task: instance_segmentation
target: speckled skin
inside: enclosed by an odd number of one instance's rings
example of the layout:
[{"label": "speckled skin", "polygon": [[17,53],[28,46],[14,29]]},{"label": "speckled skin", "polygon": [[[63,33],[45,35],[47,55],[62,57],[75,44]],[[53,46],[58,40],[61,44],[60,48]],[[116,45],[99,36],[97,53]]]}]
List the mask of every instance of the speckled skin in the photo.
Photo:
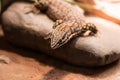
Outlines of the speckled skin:
[{"label": "speckled skin", "polygon": [[[62,19],[62,22],[57,25],[56,24],[56,28],[54,25],[54,28],[52,32],[50,37],[51,41],[51,48],[55,49],[61,46],[66,43],[72,38],[79,35],[85,35],[83,34],[89,30],[91,32],[87,35],[95,34],[97,32],[96,28],[94,24],[86,24],[85,20],[84,19],[84,15],[75,7],[67,3],[62,0],[36,0],[36,5],[41,7],[42,9],[41,5],[43,6],[47,6],[47,8],[46,12],[50,18],[52,18],[54,20],[59,20],[61,21]],[[58,23],[60,21],[57,21],[57,22]]]}]

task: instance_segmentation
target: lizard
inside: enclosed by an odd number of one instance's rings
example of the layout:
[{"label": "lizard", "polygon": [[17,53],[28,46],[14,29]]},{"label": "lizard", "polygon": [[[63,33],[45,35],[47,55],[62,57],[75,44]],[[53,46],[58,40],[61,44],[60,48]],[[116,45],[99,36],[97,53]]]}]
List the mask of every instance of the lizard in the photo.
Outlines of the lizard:
[{"label": "lizard", "polygon": [[38,8],[40,8],[40,10],[45,10],[46,14],[52,19],[56,21],[54,25],[53,24],[53,29],[51,33],[49,35],[50,41],[51,39],[50,45],[52,49],[56,49],[60,47],[65,44],[73,38],[77,37],[78,36],[84,37],[85,36],[84,34],[89,31],[90,32],[86,35],[88,36],[92,36],[96,34],[97,33],[97,29],[95,25],[93,23],[89,23],[85,22],[85,19],[84,14],[83,14],[76,8],[70,4],[62,0],[33,0],[35,4],[34,5]]}]

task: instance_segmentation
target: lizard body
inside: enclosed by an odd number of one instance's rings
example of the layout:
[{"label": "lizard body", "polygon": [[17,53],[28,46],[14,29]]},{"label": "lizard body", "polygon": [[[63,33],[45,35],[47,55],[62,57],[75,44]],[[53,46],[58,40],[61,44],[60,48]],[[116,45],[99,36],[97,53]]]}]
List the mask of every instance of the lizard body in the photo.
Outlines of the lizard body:
[{"label": "lizard body", "polygon": [[92,34],[93,36],[96,32],[97,34],[97,30],[95,25],[91,23],[86,23],[85,20],[84,16],[78,9],[71,5],[67,3],[62,0],[35,0],[35,2],[36,6],[42,8],[40,9],[47,8],[46,11],[46,12],[50,18],[54,19],[52,20],[57,20],[54,26],[53,31],[52,31],[50,36],[51,42],[51,48],[54,49],[58,48],[66,43],[72,38],[79,35],[82,36],[88,31],[90,31],[90,34],[89,32],[88,36]]}]

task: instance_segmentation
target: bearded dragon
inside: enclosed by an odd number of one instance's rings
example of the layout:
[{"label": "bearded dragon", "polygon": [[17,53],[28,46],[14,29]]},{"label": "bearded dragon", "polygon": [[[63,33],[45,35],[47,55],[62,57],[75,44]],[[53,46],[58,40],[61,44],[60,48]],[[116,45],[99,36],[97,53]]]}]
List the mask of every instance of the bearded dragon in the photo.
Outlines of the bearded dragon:
[{"label": "bearded dragon", "polygon": [[50,32],[50,37],[49,37],[51,40],[51,48],[54,49],[58,48],[63,45],[67,43],[68,41],[77,36],[84,36],[85,33],[89,31],[89,35],[88,33],[87,36],[95,35],[97,32],[96,26],[94,24],[90,23],[86,23],[85,20],[84,15],[76,8],[70,4],[62,0],[32,0],[35,2],[35,6],[41,10],[45,10],[45,11],[49,17],[56,21],[55,24],[54,26],[53,24],[53,29],[51,33]]}]

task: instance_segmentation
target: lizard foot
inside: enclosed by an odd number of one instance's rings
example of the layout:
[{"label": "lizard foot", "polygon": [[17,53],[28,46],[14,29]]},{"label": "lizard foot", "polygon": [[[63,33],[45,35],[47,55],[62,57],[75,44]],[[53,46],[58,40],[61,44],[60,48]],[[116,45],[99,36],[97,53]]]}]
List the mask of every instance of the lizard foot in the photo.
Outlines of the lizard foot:
[{"label": "lizard foot", "polygon": [[81,30],[81,33],[85,36],[92,36],[96,34],[97,33],[97,29],[95,25],[91,23],[87,23],[84,25],[83,26]]},{"label": "lizard foot", "polygon": [[31,0],[33,1],[35,6],[41,10],[42,10],[42,11],[47,9],[48,8],[47,4],[48,6],[48,1],[44,0]]}]

